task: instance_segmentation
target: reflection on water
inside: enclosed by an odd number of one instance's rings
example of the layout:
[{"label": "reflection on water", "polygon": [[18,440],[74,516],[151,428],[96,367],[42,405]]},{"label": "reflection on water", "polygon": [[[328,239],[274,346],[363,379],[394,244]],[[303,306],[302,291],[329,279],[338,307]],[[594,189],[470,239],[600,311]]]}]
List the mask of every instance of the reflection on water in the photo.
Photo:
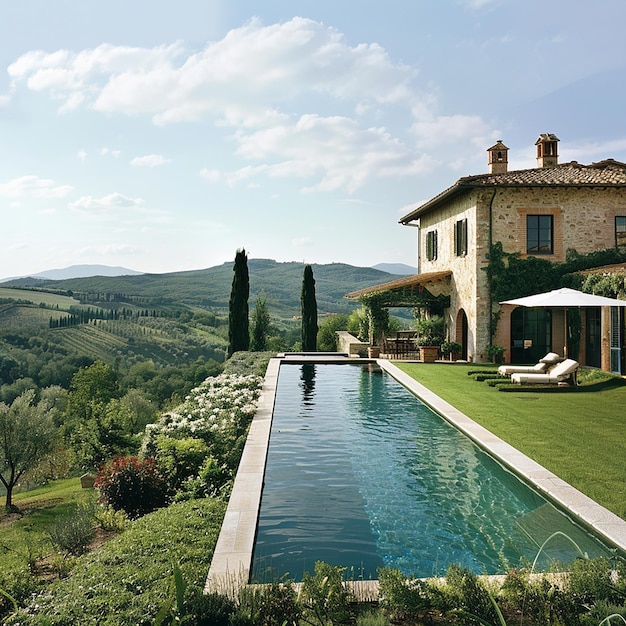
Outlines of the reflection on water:
[{"label": "reflection on water", "polygon": [[[591,555],[603,552],[602,546],[475,445],[377,367],[326,364],[281,365],[253,567],[254,580],[265,581],[285,575],[297,580],[319,560],[348,567],[353,578],[376,578],[376,569],[384,564],[418,576],[442,575],[453,561],[480,573],[498,573],[533,560],[539,547],[556,529],[565,533]],[[551,541],[538,565],[547,568],[551,559],[570,561],[578,555],[569,541]]]}]

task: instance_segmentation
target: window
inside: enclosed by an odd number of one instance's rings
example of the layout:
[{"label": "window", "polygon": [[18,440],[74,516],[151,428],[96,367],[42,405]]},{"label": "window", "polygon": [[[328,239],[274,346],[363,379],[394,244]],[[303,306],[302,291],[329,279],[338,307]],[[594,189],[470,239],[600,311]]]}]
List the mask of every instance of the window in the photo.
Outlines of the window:
[{"label": "window", "polygon": [[433,230],[426,233],[426,254],[427,260],[432,261],[437,259],[438,246],[437,235],[437,231]]},{"label": "window", "polygon": [[456,256],[465,256],[468,250],[467,229],[467,218],[462,220],[458,220],[455,225],[454,239],[454,243],[455,251]]},{"label": "window", "polygon": [[615,221],[616,246],[626,246],[626,216],[616,216]]},{"label": "window", "polygon": [[526,250],[528,254],[553,254],[553,215],[527,215],[527,243]]}]

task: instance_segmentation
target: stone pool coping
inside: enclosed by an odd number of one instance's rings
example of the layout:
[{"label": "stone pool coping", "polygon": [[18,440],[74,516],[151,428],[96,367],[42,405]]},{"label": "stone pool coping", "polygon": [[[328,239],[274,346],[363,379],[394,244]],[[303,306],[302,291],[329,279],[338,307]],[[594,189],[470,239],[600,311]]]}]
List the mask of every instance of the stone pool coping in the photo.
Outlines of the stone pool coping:
[{"label": "stone pool coping", "polygon": [[[406,387],[421,400],[503,464],[567,512],[575,520],[591,529],[619,549],[626,551],[626,522],[481,426],[412,378],[388,360],[351,358],[346,355],[294,353],[271,358],[267,369],[255,416],[252,421],[206,582],[205,592],[217,592],[233,596],[241,586],[249,584],[270,434],[280,363],[356,363],[361,364],[376,363],[391,376]],[[366,596],[375,594],[375,589],[368,588],[377,581],[359,581]]]}]

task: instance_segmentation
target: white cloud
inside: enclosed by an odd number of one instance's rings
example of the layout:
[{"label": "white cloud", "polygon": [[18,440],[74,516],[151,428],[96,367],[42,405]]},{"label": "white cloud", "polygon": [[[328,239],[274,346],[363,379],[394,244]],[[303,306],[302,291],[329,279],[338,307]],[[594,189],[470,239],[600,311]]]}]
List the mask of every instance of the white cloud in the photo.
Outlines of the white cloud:
[{"label": "white cloud", "polygon": [[592,142],[576,145],[570,147],[565,145],[560,148],[561,157],[559,162],[567,162],[573,160],[578,160],[582,162],[588,161],[590,157],[592,158],[600,156],[603,159],[611,157],[611,155],[620,153],[626,150],[626,137],[613,139],[602,142]]},{"label": "white cloud", "polygon": [[115,192],[99,198],[88,195],[81,197],[77,200],[69,204],[69,208],[88,219],[96,221],[114,221],[119,228],[123,229],[130,225],[163,224],[171,222],[171,216],[166,212],[157,209],[145,208],[143,198],[132,198],[118,192]]},{"label": "white cloud", "polygon": [[[26,53],[8,68],[15,85],[23,84],[61,100],[64,112],[77,107],[88,107],[108,114],[147,115],[158,125],[209,120],[218,127],[232,128],[236,155],[248,163],[229,172],[201,170],[201,176],[212,183],[222,180],[231,187],[241,184],[256,185],[258,176],[302,179],[304,192],[344,189],[352,193],[372,179],[419,175],[432,171],[436,161],[398,138],[414,118],[413,130],[419,150],[442,142],[465,141],[480,143],[488,132],[485,123],[477,116],[436,117],[436,95],[417,91],[416,69],[393,61],[379,44],[348,45],[342,33],[314,20],[296,17],[286,22],[264,26],[256,18],[197,51],[187,51],[180,42],[167,46],[136,48],[106,44],[77,53],[61,50],[49,54],[39,51]],[[131,165],[152,167],[169,162],[163,156],[151,154],[132,159]],[[370,125],[386,118],[391,120],[395,129]]]},{"label": "white cloud", "polygon": [[117,219],[121,214],[127,219],[132,212],[143,207],[144,201],[138,198],[130,198],[120,193],[114,192],[99,199],[89,195],[80,197],[79,199],[69,204],[70,209],[90,219],[101,221]]},{"label": "white cloud", "polygon": [[155,167],[163,165],[171,162],[171,160],[166,158],[161,155],[153,154],[133,158],[130,163],[132,166],[145,167]]},{"label": "white cloud", "polygon": [[75,252],[79,257],[93,258],[93,256],[117,258],[122,255],[134,255],[146,252],[141,248],[136,246],[125,244],[112,243],[98,246],[87,246],[79,249]]},{"label": "white cloud", "polygon": [[79,150],[78,154],[78,158],[81,162],[85,162],[88,156],[86,151],[84,150]]},{"label": "white cloud", "polygon": [[462,4],[464,4],[471,9],[477,10],[487,6],[497,4],[501,2],[501,0],[462,0]]},{"label": "white cloud", "polygon": [[203,177],[214,182],[223,177],[230,186],[262,174],[275,178],[305,178],[321,177],[320,182],[304,188],[304,191],[329,191],[341,188],[353,192],[364,184],[367,180],[396,177],[428,172],[434,164],[430,158],[416,154],[381,128],[361,129],[355,121],[344,117],[322,117],[315,115],[304,115],[293,124],[283,125],[248,133],[241,131],[236,135],[239,145],[237,153],[248,160],[267,161],[259,166],[248,166],[220,176],[217,172],[203,171]]},{"label": "white cloud", "polygon": [[32,197],[49,199],[66,197],[73,189],[70,185],[57,185],[52,179],[43,179],[33,175],[27,175],[12,180],[6,183],[0,183],[0,195],[12,198]]},{"label": "white cloud", "polygon": [[484,121],[478,116],[458,115],[433,117],[427,120],[420,120],[413,123],[412,130],[417,138],[418,145],[430,147],[445,143],[456,143],[471,142],[479,146],[483,146],[490,135],[491,131]]},{"label": "white cloud", "polygon": [[77,53],[61,50],[50,53],[34,50],[23,55],[7,68],[15,84],[25,80],[29,89],[46,92],[63,101],[62,109],[67,111],[82,106],[89,106],[101,111],[128,114],[150,114],[158,124],[197,120],[207,116],[217,117],[230,124],[247,124],[252,118],[254,126],[280,117],[278,103],[316,94],[344,101],[388,103],[409,102],[414,96],[410,85],[416,73],[413,68],[392,62],[383,48],[376,44],[349,46],[341,33],[316,21],[297,17],[287,22],[264,26],[257,20],[252,20],[240,28],[232,30],[220,41],[210,43],[201,51],[189,54],[180,43],[147,49],[106,44]]},{"label": "white cloud", "polygon": [[219,182],[222,178],[222,174],[219,170],[203,168],[200,172],[200,176],[205,180],[211,183],[215,183]]}]

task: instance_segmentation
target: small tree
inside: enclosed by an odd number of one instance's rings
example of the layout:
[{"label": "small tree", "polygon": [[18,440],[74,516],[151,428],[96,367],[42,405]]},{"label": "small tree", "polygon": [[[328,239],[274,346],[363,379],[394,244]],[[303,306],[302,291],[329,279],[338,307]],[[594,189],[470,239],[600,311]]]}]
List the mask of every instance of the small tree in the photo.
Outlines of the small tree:
[{"label": "small tree", "polygon": [[25,472],[35,467],[40,460],[52,451],[56,438],[56,430],[54,426],[50,408],[46,402],[34,403],[35,390],[28,390],[15,399],[10,406],[0,402],[0,479],[6,490],[6,499],[5,504],[8,509],[12,507],[12,495],[14,487]]},{"label": "small tree", "polygon": [[249,324],[249,308],[248,304],[249,292],[249,276],[247,264],[247,258],[244,248],[236,252],[233,270],[234,274],[233,279],[229,303],[229,335],[228,356],[232,356],[235,351],[247,351],[250,345]]},{"label": "small tree", "polygon": [[315,290],[315,281],[313,275],[312,267],[307,264],[304,269],[301,296],[302,324],[302,349],[306,352],[314,352],[317,348],[317,334],[318,330],[317,317],[317,308]]},{"label": "small tree", "polygon": [[337,336],[336,332],[340,330],[348,330],[348,315],[344,314],[336,314],[326,318],[319,324],[317,341],[319,349],[323,351],[332,352],[337,351]]},{"label": "small tree", "polygon": [[266,300],[263,296],[256,299],[255,308],[252,317],[253,326],[252,331],[251,347],[253,351],[263,351],[267,350],[268,337],[270,326],[270,317],[267,306]]}]

